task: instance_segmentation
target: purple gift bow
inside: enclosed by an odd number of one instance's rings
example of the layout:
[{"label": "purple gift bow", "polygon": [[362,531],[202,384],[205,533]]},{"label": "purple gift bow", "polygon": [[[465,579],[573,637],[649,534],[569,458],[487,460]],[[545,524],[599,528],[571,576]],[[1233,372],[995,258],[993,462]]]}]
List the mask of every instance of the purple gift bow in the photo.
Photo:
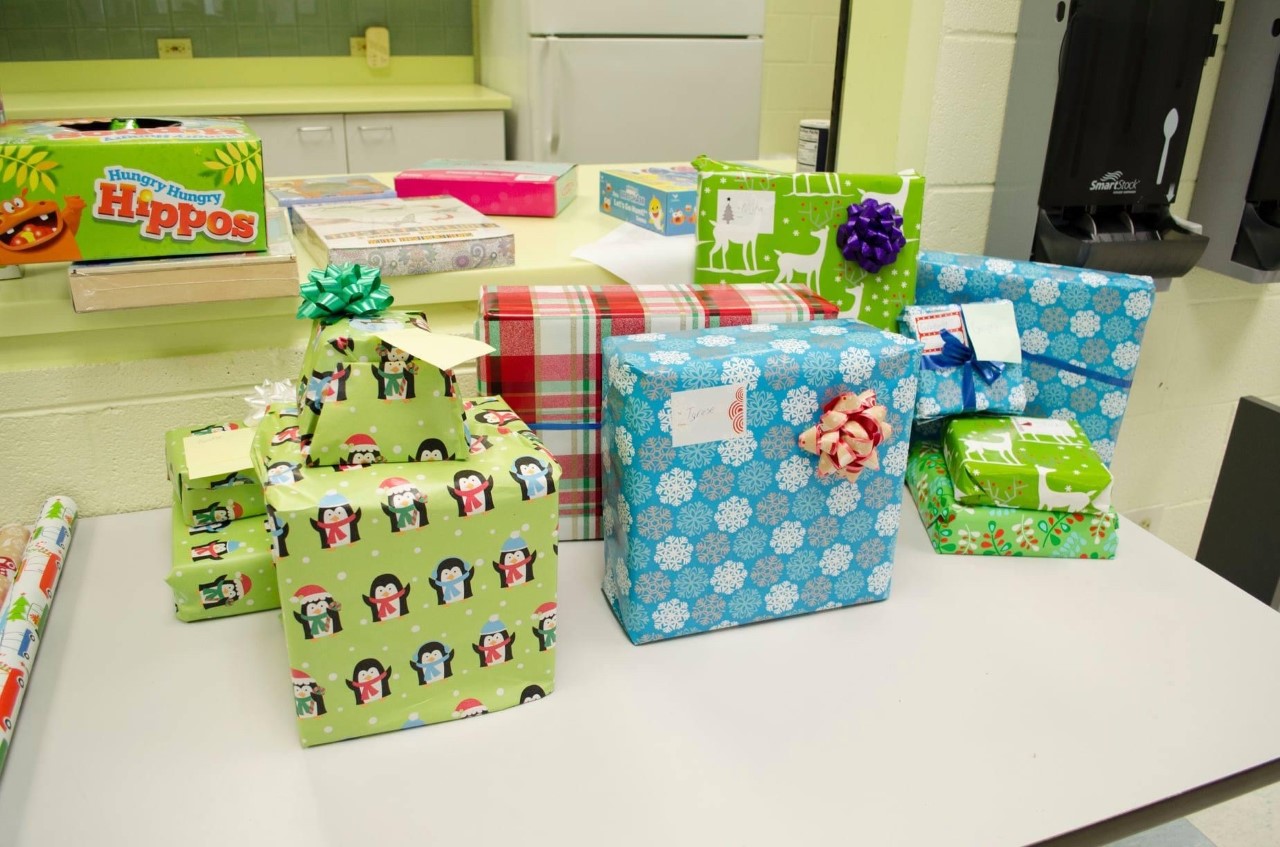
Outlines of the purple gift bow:
[{"label": "purple gift bow", "polygon": [[869,197],[860,203],[850,205],[847,210],[848,220],[837,227],[836,243],[845,259],[858,264],[867,273],[877,273],[885,266],[893,263],[907,242],[902,231],[903,219],[891,203],[881,203]]}]

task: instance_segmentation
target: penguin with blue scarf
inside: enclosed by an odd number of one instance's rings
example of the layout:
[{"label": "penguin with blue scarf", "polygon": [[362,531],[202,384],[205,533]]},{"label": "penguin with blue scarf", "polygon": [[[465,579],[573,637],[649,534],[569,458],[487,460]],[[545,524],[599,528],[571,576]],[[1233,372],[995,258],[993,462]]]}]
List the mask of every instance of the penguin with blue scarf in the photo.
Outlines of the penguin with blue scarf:
[{"label": "penguin with blue scarf", "polygon": [[522,456],[514,461],[510,475],[520,486],[522,494],[522,500],[529,500],[546,496],[555,492],[555,485],[549,463],[544,463],[535,457],[531,456]]}]

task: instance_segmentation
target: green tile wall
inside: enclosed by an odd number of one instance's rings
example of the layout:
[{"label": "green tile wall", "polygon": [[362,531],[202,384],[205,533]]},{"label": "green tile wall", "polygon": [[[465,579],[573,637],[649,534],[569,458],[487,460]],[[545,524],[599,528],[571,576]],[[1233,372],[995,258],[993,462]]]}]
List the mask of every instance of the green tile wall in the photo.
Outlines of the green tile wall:
[{"label": "green tile wall", "polygon": [[363,34],[365,26],[380,25],[389,27],[392,55],[470,55],[472,51],[472,0],[0,0],[0,61],[157,58],[156,38],[191,37],[195,57],[278,56],[348,56],[348,38]]}]

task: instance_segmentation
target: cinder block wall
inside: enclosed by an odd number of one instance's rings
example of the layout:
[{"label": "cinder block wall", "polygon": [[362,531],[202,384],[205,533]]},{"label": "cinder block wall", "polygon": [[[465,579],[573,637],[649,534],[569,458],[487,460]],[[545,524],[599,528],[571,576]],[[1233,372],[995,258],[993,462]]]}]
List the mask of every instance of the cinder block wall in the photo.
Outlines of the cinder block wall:
[{"label": "cinder block wall", "polygon": [[[1113,468],[1117,477],[1115,499],[1120,512],[1145,523],[1163,539],[1191,556],[1197,549],[1238,398],[1251,394],[1280,403],[1280,359],[1273,347],[1276,326],[1280,325],[1280,285],[1256,286],[1198,270],[1157,295]],[[1019,0],[947,0],[925,169],[930,185],[925,208],[924,239],[929,248],[981,254],[985,241],[1017,25]],[[1206,66],[1176,208],[1184,216],[1192,196],[1222,56],[1229,47],[1229,1],[1219,52]]]},{"label": "cinder block wall", "polygon": [[804,118],[821,118],[830,115],[840,0],[766,0],[765,44],[760,153],[761,158],[795,157],[799,123]]}]

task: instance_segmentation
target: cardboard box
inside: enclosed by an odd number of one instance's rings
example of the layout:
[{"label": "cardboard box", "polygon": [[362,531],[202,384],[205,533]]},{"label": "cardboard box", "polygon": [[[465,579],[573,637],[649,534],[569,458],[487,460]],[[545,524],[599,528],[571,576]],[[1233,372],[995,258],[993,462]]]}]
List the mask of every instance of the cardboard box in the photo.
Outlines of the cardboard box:
[{"label": "cardboard box", "polygon": [[[894,332],[901,309],[915,301],[915,275],[925,188],[924,178],[914,172],[880,175],[821,173],[790,174],[700,157],[694,162],[701,172],[694,281],[699,284],[763,282],[802,284],[839,306],[842,314]],[[882,266],[847,260],[841,251],[839,228],[849,221],[849,206],[871,200],[888,205],[901,217],[900,232],[904,242],[893,260]]]},{"label": "cardboard box", "polygon": [[75,312],[87,312],[169,305],[245,300],[296,295],[298,290],[298,267],[286,211],[272,208],[267,214],[268,250],[263,252],[132,260],[71,263],[69,270],[69,283]]},{"label": "cardboard box", "polygon": [[0,266],[47,262],[139,258],[266,250],[267,245],[260,142],[241,120],[225,118],[149,118],[124,121],[105,119],[0,123],[0,262]]},{"label": "cardboard box", "polygon": [[[915,396],[920,344],[850,319],[807,323],[751,325],[721,329],[609,338],[605,341],[604,466],[605,595],[628,637],[639,643],[887,598],[889,590]],[[856,459],[862,468],[853,482],[838,473],[820,474],[830,456],[811,453],[801,445],[819,422],[858,424],[874,446]],[[844,416],[827,404],[866,401]]]},{"label": "cardboard box", "polygon": [[555,217],[576,197],[578,189],[577,166],[571,164],[511,161],[476,161],[435,158],[400,173],[395,178],[395,192],[402,198],[447,195],[454,197],[481,213],[490,215]]},{"label": "cardboard box", "polygon": [[173,593],[175,613],[179,620],[188,622],[249,613],[278,608],[280,604],[272,555],[273,536],[268,534],[262,517],[247,518],[226,523],[191,527],[185,523],[182,510],[176,507],[173,511],[172,544],[172,565],[166,581]]},{"label": "cardboard box", "polygon": [[302,229],[295,209],[301,206],[331,203],[343,203],[379,199],[394,199],[397,191],[368,175],[334,175],[336,176],[281,179],[270,179],[266,181],[266,189],[277,205],[287,210],[292,230],[296,235]]},{"label": "cardboard box", "polygon": [[611,336],[770,322],[794,322],[836,317],[836,307],[803,289],[777,285],[727,286],[655,286],[545,287],[491,286],[482,291],[477,336],[495,347],[496,353],[477,360],[477,377],[482,394],[501,394],[556,455],[563,469],[560,497],[562,540],[600,539],[601,493],[600,473],[601,341]]},{"label": "cardboard box", "polygon": [[[531,702],[553,693],[557,629],[557,464],[499,397],[469,400],[466,424],[480,441],[477,450],[455,461],[365,466],[350,470],[302,469],[296,477],[267,484],[268,511],[286,543],[278,547],[277,569],[298,731],[305,746],[465,718]],[[286,442],[255,454],[261,470],[282,462],[299,465],[298,444]],[[283,423],[269,414],[262,427],[273,430]],[[486,423],[489,412],[504,420],[503,424]]]},{"label": "cardboard box", "polygon": [[514,237],[510,231],[452,197],[439,196],[409,200],[373,200],[357,203],[316,205],[296,207],[304,242],[319,264],[357,264],[379,268],[383,276],[410,275],[512,265],[514,261]]},{"label": "cardboard box", "polygon": [[600,171],[599,203],[602,213],[665,235],[692,234],[696,228],[698,197],[697,171],[687,166],[637,168],[635,169],[609,169]]},{"label": "cardboard box", "polygon": [[917,297],[921,304],[971,303],[1001,298],[1013,301],[1020,332],[1024,363],[1026,415],[1077,420],[1098,454],[1108,465],[1112,459],[1139,356],[1142,339],[1155,296],[1152,278],[1020,261],[924,250],[920,255]]},{"label": "cardboard box", "polygon": [[906,480],[931,543],[936,551],[942,554],[1027,557],[1113,559],[1118,546],[1118,518],[1113,510],[1100,514],[1057,512],[979,505],[968,506],[958,503],[940,444],[919,439],[911,444],[906,473]]}]

